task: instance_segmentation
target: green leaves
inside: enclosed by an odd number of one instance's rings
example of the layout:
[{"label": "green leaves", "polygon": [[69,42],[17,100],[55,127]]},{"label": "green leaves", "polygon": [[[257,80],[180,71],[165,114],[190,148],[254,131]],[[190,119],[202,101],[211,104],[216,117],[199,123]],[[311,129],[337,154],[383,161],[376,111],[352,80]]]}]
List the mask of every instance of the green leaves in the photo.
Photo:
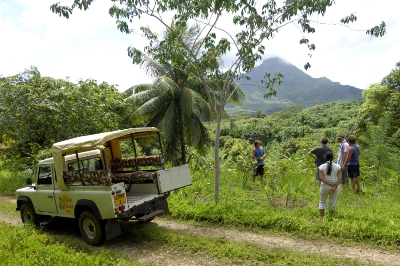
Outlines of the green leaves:
[{"label": "green leaves", "polygon": [[265,95],[264,93],[264,98],[267,98],[271,96],[275,96],[276,94],[276,86],[281,84],[283,77],[283,75],[279,72],[275,73],[272,79],[270,73],[266,73],[265,76],[267,81],[264,81],[263,79],[262,83],[265,84],[265,88],[267,89],[267,93]]},{"label": "green leaves", "polygon": [[72,14],[73,8],[68,7],[64,6],[60,6],[60,4],[58,3],[51,5],[50,10],[54,13],[59,14],[60,17],[64,17],[68,19],[71,14]]},{"label": "green leaves", "polygon": [[72,13],[74,8],[75,9],[77,7],[82,10],[82,9],[86,11],[89,7],[94,1],[95,0],[74,0],[73,5],[70,7],[65,6],[61,6],[59,2],[52,5],[51,4],[50,10],[54,13],[59,14],[60,18],[62,16],[67,18],[67,20]]},{"label": "green leaves", "polygon": [[350,24],[348,23],[353,22],[357,21],[357,17],[353,14],[349,14],[351,15],[345,17],[340,20],[341,23],[346,24]]},{"label": "green leaves", "polygon": [[306,70],[310,68],[311,66],[309,62],[307,62],[304,66],[305,71]]},{"label": "green leaves", "polygon": [[[127,94],[132,105],[129,119],[135,125],[140,124],[159,127],[165,133],[163,138],[167,158],[175,164],[179,164],[186,161],[185,154],[186,146],[203,153],[209,141],[209,134],[201,122],[211,120],[211,109],[205,98],[207,97],[194,67],[193,56],[201,50],[201,39],[198,38],[199,25],[187,26],[185,21],[179,21],[167,27],[161,36],[156,35],[147,27],[140,28],[149,41],[149,45],[144,48],[144,53],[133,47],[128,48],[128,55],[138,64],[145,69],[147,73],[156,78],[154,84],[143,84],[132,87]],[[215,64],[215,55],[209,55],[209,60],[201,65],[201,71],[209,69],[209,66]],[[214,47],[212,36],[208,39],[214,48],[225,49],[224,40],[220,41],[222,45]],[[208,85],[214,89],[215,82],[210,79]],[[236,97],[237,93],[232,92]]]},{"label": "green leaves", "polygon": [[367,33],[365,34],[370,35],[376,37],[381,37],[385,35],[386,33],[386,24],[383,20],[382,23],[380,25],[373,27],[365,32]]},{"label": "green leaves", "polygon": [[[372,84],[367,90],[363,91],[363,96],[365,101],[360,108],[358,126],[360,135],[368,135],[367,128],[371,125],[377,125],[383,121],[382,119],[386,116],[391,118],[387,125],[385,123],[386,131],[385,136],[389,138],[388,142],[398,148],[400,145],[398,140],[393,138],[400,129],[400,110],[398,107],[400,103],[400,91],[395,88],[400,87],[400,61],[388,76],[383,79],[381,84]],[[364,144],[368,145],[369,141]]]},{"label": "green leaves", "polygon": [[0,80],[0,120],[1,126],[0,131],[0,136],[8,136],[3,141],[13,140],[7,146],[8,156],[24,156],[32,151],[32,147],[48,148],[55,142],[80,135],[92,134],[120,128],[122,124],[122,114],[124,110],[124,104],[122,100],[122,96],[113,85],[105,83],[99,84],[94,80],[81,81],[77,84],[68,81],[41,76],[37,68],[33,67],[17,75],[4,78]]}]

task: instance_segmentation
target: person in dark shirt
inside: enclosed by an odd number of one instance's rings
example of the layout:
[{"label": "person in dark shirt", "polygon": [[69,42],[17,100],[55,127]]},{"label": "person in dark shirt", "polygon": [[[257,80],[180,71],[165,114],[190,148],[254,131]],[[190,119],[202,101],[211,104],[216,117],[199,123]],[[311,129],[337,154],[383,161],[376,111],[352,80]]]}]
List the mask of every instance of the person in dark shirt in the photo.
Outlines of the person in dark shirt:
[{"label": "person in dark shirt", "polygon": [[332,149],[326,145],[329,141],[328,138],[324,136],[324,137],[321,138],[321,146],[316,147],[307,153],[307,154],[315,160],[316,170],[316,180],[319,180],[319,171],[318,167],[326,162],[325,161],[324,157],[325,153],[329,151],[332,152]]}]

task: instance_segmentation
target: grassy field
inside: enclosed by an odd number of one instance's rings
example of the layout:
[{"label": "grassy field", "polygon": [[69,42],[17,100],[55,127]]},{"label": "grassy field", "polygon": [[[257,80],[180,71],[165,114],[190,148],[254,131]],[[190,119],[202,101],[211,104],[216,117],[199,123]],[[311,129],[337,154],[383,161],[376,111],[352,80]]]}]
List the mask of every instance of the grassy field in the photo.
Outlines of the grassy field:
[{"label": "grassy field", "polygon": [[[263,186],[257,179],[257,184],[253,186],[249,174],[232,168],[222,167],[220,200],[217,204],[214,200],[212,165],[209,169],[191,170],[193,185],[173,192],[169,199],[170,210],[169,219],[250,230],[256,232],[260,230],[267,231],[273,234],[296,236],[307,240],[330,242],[343,245],[357,245],[367,247],[378,247],[384,250],[398,252],[400,243],[399,202],[399,186],[389,180],[382,182],[368,178],[362,178],[362,186],[364,193],[355,195],[347,185],[339,195],[335,213],[328,213],[324,219],[320,219],[318,209],[319,191],[314,179],[314,165],[303,156],[294,157],[267,163]],[[123,228],[124,234],[118,241],[130,246],[133,238],[137,244],[144,243],[152,247],[160,246],[190,254],[206,254],[225,264],[270,265],[363,265],[359,262],[282,250],[266,250],[258,246],[247,243],[232,243],[224,240],[168,231],[144,225]],[[142,265],[136,261],[109,250],[104,250],[77,243],[66,236],[56,239],[51,233],[29,228],[18,228],[0,222],[0,249],[7,252],[1,252],[0,260],[8,265],[26,265],[33,261],[38,265]],[[15,189],[24,186],[27,173],[13,172],[4,169],[0,170],[0,190],[2,195],[14,195]],[[17,215],[14,204],[3,202],[0,206],[0,212],[9,215]]]},{"label": "grassy field", "polygon": [[255,186],[250,182],[251,177],[234,171],[222,171],[221,178],[221,195],[219,203],[215,203],[213,199],[213,176],[192,172],[193,185],[173,193],[169,201],[172,211],[170,216],[176,219],[200,221],[215,224],[220,224],[239,227],[264,229],[292,235],[307,239],[326,239],[340,243],[355,243],[374,246],[392,250],[399,250],[400,238],[400,200],[399,187],[394,184],[390,185],[370,179],[366,180],[362,178],[363,194],[354,194],[348,184],[343,188],[338,198],[335,212],[328,213],[324,219],[320,219],[318,210],[319,194],[319,189],[315,181],[314,167],[301,158],[289,158],[280,162],[285,170],[277,170],[276,165],[266,166],[265,184],[261,186],[259,180]]},{"label": "grassy field", "polygon": [[[150,224],[122,224],[123,235],[100,247],[90,247],[76,237],[79,233],[77,227],[73,227],[65,221],[50,229],[43,230],[27,227],[15,227],[0,221],[0,260],[3,265],[172,265],[156,259],[150,263],[141,263],[131,258],[124,252],[116,252],[114,246],[120,246],[122,250],[132,250],[138,252],[144,248],[148,252],[156,254],[164,252],[163,257],[168,257],[170,261],[182,257],[187,257],[195,261],[200,256],[210,258],[219,265],[367,265],[357,261],[344,258],[333,258],[319,254],[311,254],[289,251],[281,248],[269,249],[262,248],[258,245],[245,242],[232,242],[225,239],[196,235],[157,228]],[[0,201],[0,213],[17,216],[14,204]]]}]

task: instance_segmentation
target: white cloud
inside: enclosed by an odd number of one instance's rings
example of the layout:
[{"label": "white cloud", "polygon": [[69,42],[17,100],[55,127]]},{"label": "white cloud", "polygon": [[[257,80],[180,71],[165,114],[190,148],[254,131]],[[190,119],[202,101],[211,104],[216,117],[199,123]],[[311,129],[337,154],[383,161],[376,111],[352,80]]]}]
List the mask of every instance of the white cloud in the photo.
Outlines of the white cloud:
[{"label": "white cloud", "polygon": [[[367,88],[372,83],[378,82],[394,68],[396,62],[400,61],[400,52],[398,48],[400,43],[400,36],[396,33],[400,31],[400,20],[397,14],[397,8],[395,2],[387,2],[352,0],[354,1],[336,1],[338,5],[328,8],[326,15],[317,21],[328,23],[338,22],[340,18],[355,12],[358,18],[356,23],[351,24],[352,30],[342,26],[320,25],[316,27],[316,33],[307,35],[311,43],[316,44],[316,49],[312,54],[312,59],[307,56],[308,52],[305,46],[298,43],[301,36],[293,27],[282,30],[273,41],[267,44],[267,56],[278,55],[304,71],[314,77],[326,77],[343,85],[351,85],[363,89]],[[377,38],[371,38],[365,34],[365,30],[381,23],[384,20],[387,24],[387,35]],[[312,66],[309,70],[305,71],[303,67],[306,62],[310,62]]]},{"label": "white cloud", "polygon": [[139,36],[122,34],[116,28],[114,19],[108,16],[109,5],[95,2],[90,9],[86,11],[77,10],[67,19],[54,14],[49,9],[54,0],[38,1],[21,0],[17,2],[23,6],[24,11],[11,17],[3,16],[4,12],[0,13],[0,36],[7,36],[7,42],[0,42],[0,74],[5,76],[16,74],[31,66],[37,66],[42,75],[57,78],[65,78],[69,76],[73,82],[82,79],[93,78],[100,82],[105,81],[111,84],[118,84],[121,91],[137,83],[149,82],[151,80],[143,75],[139,67],[133,65],[127,54],[127,48],[131,45],[143,46],[144,42]]},{"label": "white cloud", "polygon": [[[0,35],[3,39],[0,43],[0,75],[14,75],[31,66],[37,66],[42,75],[57,78],[71,77],[73,81],[90,78],[114,84],[120,84],[120,90],[124,90],[132,85],[151,81],[139,67],[132,64],[126,50],[128,46],[143,47],[146,42],[139,34],[127,35],[119,32],[116,27],[115,20],[107,14],[111,1],[95,1],[87,11],[75,10],[68,20],[50,12],[50,5],[58,1],[52,0],[43,0],[39,1],[23,0],[13,1],[0,2]],[[305,63],[309,61],[312,66],[306,73],[314,77],[326,77],[342,84],[365,88],[372,83],[378,82],[394,68],[396,62],[400,60],[400,18],[397,13],[396,1],[359,0],[337,0],[336,5],[328,9],[325,17],[315,17],[319,22],[334,23],[352,12],[356,13],[358,20],[350,27],[364,30],[378,24],[383,20],[387,22],[387,35],[381,38],[369,38],[364,31],[356,31],[339,26],[319,25],[316,33],[307,36],[311,43],[315,43],[317,48],[314,52],[311,59],[307,56],[308,52],[307,47],[298,43],[302,35],[296,27],[289,26],[281,30],[273,40],[265,43],[267,56],[279,56],[302,70]],[[138,32],[140,26],[147,25],[159,33],[162,26],[150,19],[143,18],[134,22],[135,28]],[[73,2],[69,0],[60,3],[69,5]],[[225,60],[233,60],[231,56],[227,56]],[[231,32],[230,28],[226,26],[226,30]]]}]

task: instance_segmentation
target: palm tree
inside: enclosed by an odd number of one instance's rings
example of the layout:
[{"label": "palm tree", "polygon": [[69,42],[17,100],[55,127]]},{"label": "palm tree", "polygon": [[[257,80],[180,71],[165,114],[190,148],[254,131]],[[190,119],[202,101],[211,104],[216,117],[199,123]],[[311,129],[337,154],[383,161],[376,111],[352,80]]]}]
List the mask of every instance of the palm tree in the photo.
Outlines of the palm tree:
[{"label": "palm tree", "polygon": [[[190,146],[199,152],[204,154],[207,146],[210,142],[210,136],[202,121],[208,121],[214,116],[207,101],[202,82],[194,74],[192,63],[188,59],[187,52],[177,40],[178,37],[194,50],[200,49],[199,42],[195,37],[200,33],[197,25],[189,28],[185,25],[172,23],[170,27],[174,30],[166,30],[161,39],[156,41],[156,36],[147,30],[145,32],[148,39],[156,42],[157,44],[146,48],[147,55],[134,48],[130,48],[129,55],[146,70],[149,75],[155,78],[153,84],[142,84],[134,86],[126,91],[128,98],[134,104],[129,116],[131,124],[138,125],[155,126],[164,132],[164,146],[167,159],[177,164],[178,160],[185,165],[186,161],[186,146]],[[244,98],[244,94],[237,86],[232,89],[233,101],[239,101]],[[210,87],[218,87],[218,83],[208,80]],[[218,97],[217,93],[214,97]]]},{"label": "palm tree", "polygon": [[[203,153],[206,145],[210,140],[208,132],[201,121],[210,119],[211,115],[210,108],[207,102],[197,93],[188,87],[181,85],[181,87],[172,79],[166,76],[161,76],[155,80],[154,84],[143,84],[135,86],[129,89],[132,94],[129,98],[135,107],[130,114],[130,120],[133,125],[145,124],[147,126],[155,126],[164,132],[164,138],[163,138],[166,157],[171,161],[176,163],[179,157],[184,165],[186,162],[186,144]],[[176,146],[180,147],[180,157],[179,150]]]}]

